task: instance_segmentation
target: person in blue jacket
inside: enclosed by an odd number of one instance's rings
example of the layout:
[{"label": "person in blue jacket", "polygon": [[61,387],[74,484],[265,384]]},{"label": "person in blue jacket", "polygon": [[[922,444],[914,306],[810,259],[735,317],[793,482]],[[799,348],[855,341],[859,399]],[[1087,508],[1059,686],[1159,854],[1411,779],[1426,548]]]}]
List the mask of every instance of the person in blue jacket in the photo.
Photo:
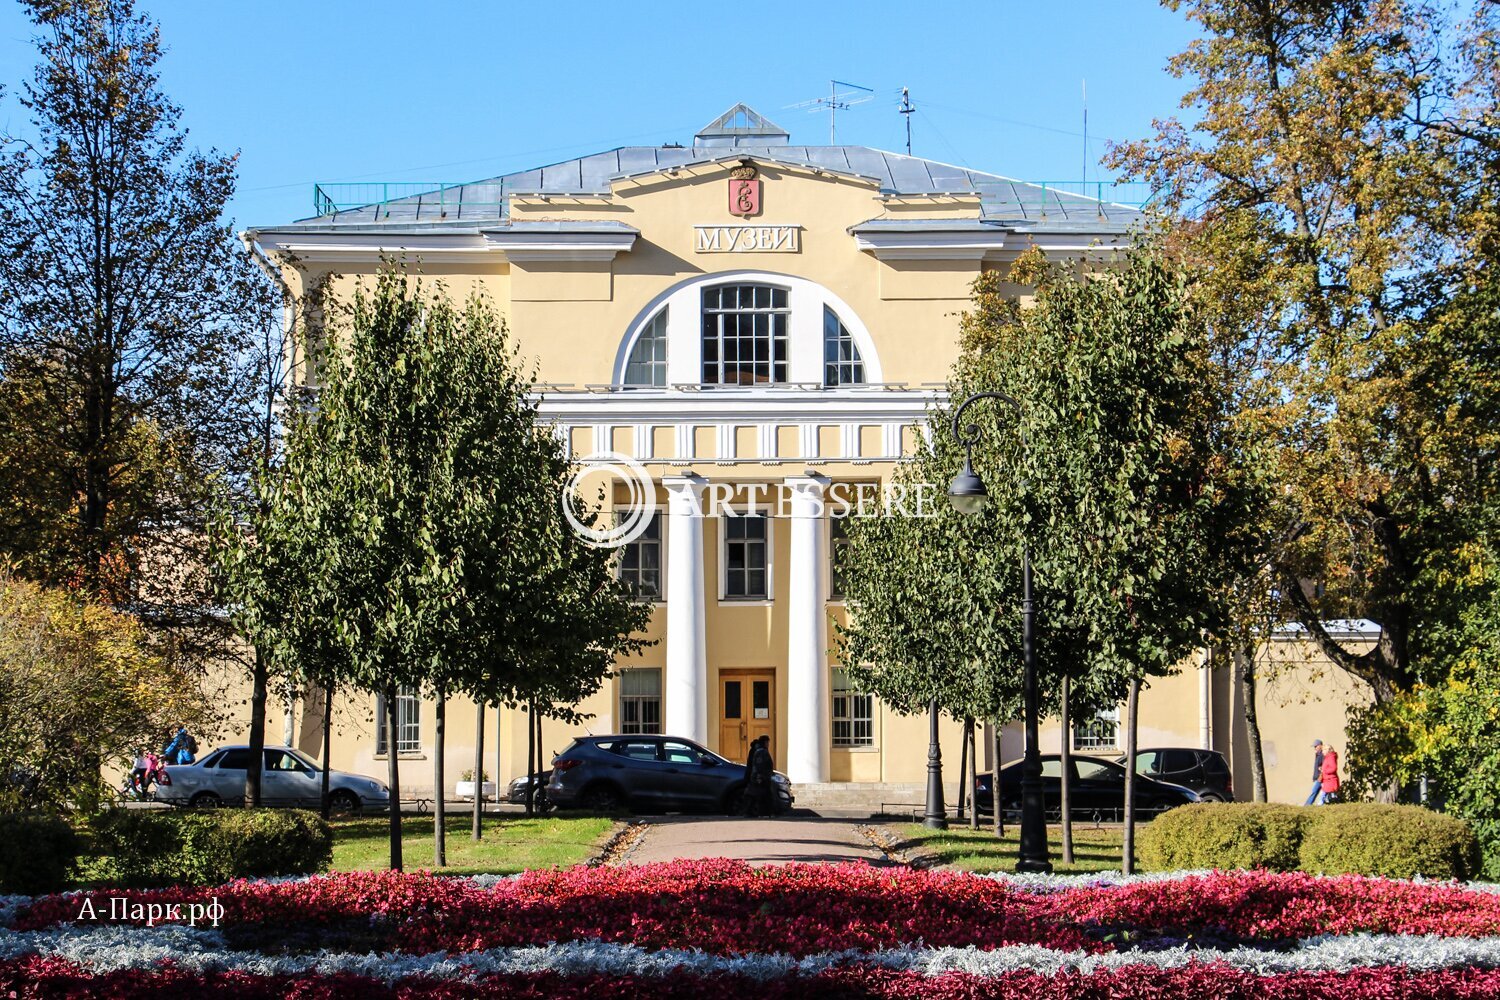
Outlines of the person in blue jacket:
[{"label": "person in blue jacket", "polygon": [[197,745],[196,741],[184,726],[179,725],[172,739],[162,751],[162,755],[167,763],[179,765],[192,763],[196,760]]},{"label": "person in blue jacket", "polygon": [[1322,767],[1324,758],[1323,741],[1316,738],[1311,745],[1314,751],[1314,763],[1311,792],[1304,804],[1310,806],[1318,803],[1322,792]]}]

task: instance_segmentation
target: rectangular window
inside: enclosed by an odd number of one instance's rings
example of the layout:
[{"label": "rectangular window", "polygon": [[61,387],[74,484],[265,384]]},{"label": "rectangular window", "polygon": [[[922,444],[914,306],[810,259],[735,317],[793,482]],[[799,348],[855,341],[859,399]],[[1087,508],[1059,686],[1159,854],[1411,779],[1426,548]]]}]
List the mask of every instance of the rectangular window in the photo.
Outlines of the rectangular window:
[{"label": "rectangular window", "polygon": [[721,519],[724,532],[725,598],[730,599],[768,599],[769,551],[768,541],[769,519],[765,514],[744,514],[737,516],[726,516]]},{"label": "rectangular window", "polygon": [[1117,707],[1109,711],[1101,711],[1091,718],[1082,719],[1075,723],[1073,729],[1073,750],[1080,751],[1113,750],[1118,747],[1119,711]]},{"label": "rectangular window", "polygon": [[655,601],[661,598],[662,544],[660,513],[653,515],[641,533],[621,548],[618,566],[619,579],[628,587],[638,601]]},{"label": "rectangular window", "polygon": [[620,732],[627,734],[658,734],[662,732],[661,721],[661,700],[662,678],[660,669],[624,669],[619,672]]},{"label": "rectangular window", "polygon": [[[420,713],[420,698],[415,688],[399,688],[397,692],[397,723],[396,746],[398,754],[421,752]],[[387,716],[384,696],[377,696],[376,709],[376,755],[387,754]]]},{"label": "rectangular window", "polygon": [[726,385],[748,386],[786,383],[787,379],[789,312],[786,289],[763,285],[724,285],[705,289],[702,298],[702,382],[703,386]]},{"label": "rectangular window", "polygon": [[858,692],[844,670],[834,670],[832,685],[832,746],[837,747],[870,747],[874,745],[873,695]]},{"label": "rectangular window", "polygon": [[845,599],[845,574],[843,560],[849,546],[846,516],[829,516],[829,531],[830,541],[829,548],[830,568],[829,575],[830,585],[829,600],[840,601]]}]

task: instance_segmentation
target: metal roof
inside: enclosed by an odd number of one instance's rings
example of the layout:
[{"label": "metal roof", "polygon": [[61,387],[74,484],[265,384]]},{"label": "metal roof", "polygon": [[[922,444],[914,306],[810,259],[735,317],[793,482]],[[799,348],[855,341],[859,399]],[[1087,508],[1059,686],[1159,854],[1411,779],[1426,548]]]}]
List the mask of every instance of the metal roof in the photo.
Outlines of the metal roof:
[{"label": "metal roof", "polygon": [[555,196],[596,196],[610,191],[612,183],[671,168],[739,158],[817,169],[866,179],[887,196],[926,198],[948,195],[978,196],[983,221],[1019,225],[1032,232],[1045,230],[1121,232],[1143,220],[1139,209],[1107,201],[1108,187],[1099,185],[1095,197],[932,160],[863,146],[790,145],[779,128],[740,104],[705,128],[703,134],[733,133],[734,145],[713,144],[621,147],[518,172],[323,214],[275,229],[374,224],[396,226],[431,223],[458,227],[501,223],[508,218],[510,197],[519,194]]}]

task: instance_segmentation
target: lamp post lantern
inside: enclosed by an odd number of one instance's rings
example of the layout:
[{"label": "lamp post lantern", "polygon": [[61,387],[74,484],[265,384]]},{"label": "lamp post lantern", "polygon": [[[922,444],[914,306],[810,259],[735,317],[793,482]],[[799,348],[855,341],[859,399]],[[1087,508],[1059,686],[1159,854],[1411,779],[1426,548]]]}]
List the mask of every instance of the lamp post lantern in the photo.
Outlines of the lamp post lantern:
[{"label": "lamp post lantern", "polygon": [[[1050,872],[1052,868],[1047,847],[1041,761],[1038,747],[1040,701],[1035,657],[1034,630],[1035,613],[1029,543],[1022,542],[1022,598],[1021,602],[1025,744],[1022,768],[1020,846],[1017,870],[1023,872]],[[973,448],[979,442],[979,428],[973,424],[961,426],[960,419],[969,406],[982,399],[997,399],[1015,408],[1016,400],[998,391],[971,394],[957,409],[952,419],[952,431],[956,440],[965,447],[964,469],[952,480],[949,491],[950,502],[959,513],[976,514],[983,510],[988,498],[987,490],[972,465]],[[1001,807],[998,787],[993,790],[992,805],[998,811]]]}]

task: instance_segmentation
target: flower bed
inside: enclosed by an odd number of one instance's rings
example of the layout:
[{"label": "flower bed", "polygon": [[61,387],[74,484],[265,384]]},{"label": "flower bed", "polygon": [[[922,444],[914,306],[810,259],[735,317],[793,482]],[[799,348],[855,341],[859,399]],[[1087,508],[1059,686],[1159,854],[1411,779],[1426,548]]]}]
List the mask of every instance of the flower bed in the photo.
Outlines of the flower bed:
[{"label": "flower bed", "polygon": [[[1450,997],[1500,994],[1500,896],[1454,884],[1256,872],[1190,873],[1175,878],[1059,880],[1012,879],[855,866],[794,865],[758,871],[735,861],[708,861],[625,868],[531,872],[505,880],[463,880],[421,874],[347,873],[279,883],[238,882],[212,889],[80,893],[5,903],[0,923],[0,996],[64,996],[81,990],[129,997],[171,988],[209,995],[442,996],[491,992],[527,996],[700,996],[706,987],[726,996],[1043,996]],[[222,908],[217,928],[182,924],[193,903],[200,914],[214,898]],[[158,914],[177,903],[179,916],[145,927],[148,912]]]}]

